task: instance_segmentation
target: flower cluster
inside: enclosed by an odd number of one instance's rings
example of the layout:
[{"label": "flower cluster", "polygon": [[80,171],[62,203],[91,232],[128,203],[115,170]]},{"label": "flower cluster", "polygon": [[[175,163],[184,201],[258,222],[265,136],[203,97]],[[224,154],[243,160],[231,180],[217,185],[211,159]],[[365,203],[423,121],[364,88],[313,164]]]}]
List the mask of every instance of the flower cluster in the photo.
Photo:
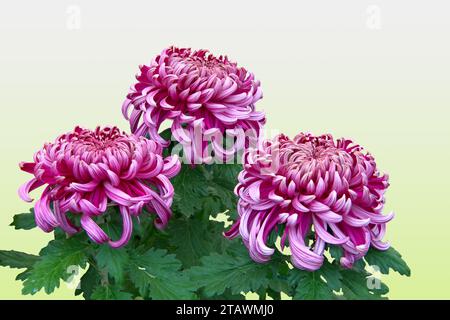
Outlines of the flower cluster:
[{"label": "flower cluster", "polygon": [[[140,66],[140,73],[137,77],[138,82],[132,87],[122,107],[125,118],[130,121],[131,131],[139,136],[149,134],[150,138],[166,146],[170,143],[161,138],[158,132],[162,123],[166,120],[172,121],[171,129],[173,137],[182,145],[185,159],[190,163],[206,163],[212,161],[207,147],[211,144],[215,157],[221,161],[228,161],[235,153],[244,149],[251,139],[257,140],[265,120],[264,113],[255,111],[254,103],[263,97],[259,81],[255,80],[254,75],[223,56],[215,57],[206,50],[193,51],[187,48],[170,47],[164,50],[148,65]],[[235,141],[231,147],[224,146],[223,140],[229,136]]]},{"label": "flower cluster", "polygon": [[292,255],[292,263],[298,268],[309,270],[316,270],[320,268],[324,259],[323,255],[327,244],[342,246],[344,254],[340,261],[342,266],[351,268],[354,262],[364,256],[371,245],[380,250],[386,250],[390,246],[381,241],[385,233],[386,223],[393,218],[393,214],[383,215],[384,193],[388,186],[388,176],[379,173],[374,159],[370,154],[362,152],[362,148],[349,140],[341,139],[335,141],[331,135],[315,136],[301,133],[292,140],[281,134],[273,140],[265,141],[260,149],[247,151],[244,157],[244,169],[239,176],[239,183],[234,191],[239,197],[238,207],[239,219],[225,235],[230,238],[240,235],[248,248],[251,256],[256,262],[267,262],[275,250],[267,245],[268,235],[280,225],[286,226],[280,242],[283,248],[287,238]]},{"label": "flower cluster", "polygon": [[[331,135],[316,136],[301,133],[291,140],[283,134],[261,143],[261,132],[266,119],[264,113],[255,110],[255,103],[262,98],[260,83],[253,74],[222,56],[216,57],[205,50],[193,51],[187,48],[170,47],[164,50],[147,65],[141,65],[136,84],[132,86],[122,107],[123,114],[130,123],[132,134],[123,133],[116,127],[97,128],[93,131],[78,127],[47,144],[35,154],[33,162],[21,163],[19,168],[35,176],[19,189],[19,196],[26,201],[32,201],[28,194],[34,189],[45,186],[42,196],[35,202],[35,223],[48,233],[58,226],[71,235],[83,229],[96,243],[108,243],[113,247],[120,247],[128,243],[133,229],[132,216],[139,216],[143,210],[156,214],[155,225],[159,228],[166,226],[170,217],[174,189],[169,179],[178,173],[181,166],[177,156],[162,157],[162,150],[170,144],[158,134],[165,120],[171,121],[171,135],[182,145],[184,158],[190,164],[210,163],[212,158],[211,149],[215,157],[225,162],[234,158],[236,152],[244,151],[244,167],[239,176],[235,192],[238,197],[239,219],[224,236],[231,238],[241,236],[253,260],[262,263],[268,261],[275,250],[267,244],[269,233],[279,232],[283,249],[288,242],[294,266],[307,270],[317,270],[322,266],[327,245],[340,246],[343,250],[341,265],[348,268],[365,255],[371,245],[380,250],[387,250],[389,245],[383,242],[387,222],[393,218],[393,214],[383,215],[384,193],[388,186],[388,176],[380,173],[372,156],[350,140],[342,139],[334,140]],[[109,206],[118,206],[123,222],[121,239],[112,240],[98,224],[97,217],[105,215]],[[229,149],[224,140],[231,135],[233,145]],[[80,224],[72,221],[72,215],[80,215]]]},{"label": "flower cluster", "polygon": [[[34,175],[33,179],[24,184],[19,190],[20,197],[24,200],[30,202],[29,192],[37,188],[46,185],[34,208],[36,223],[42,230],[49,232],[58,226],[71,235],[80,229],[68,219],[67,212],[81,215],[81,226],[93,241],[100,243],[108,242],[113,247],[119,247],[127,244],[132,232],[132,216],[138,216],[144,208],[148,211],[156,213],[155,224],[159,229],[166,225],[171,215],[171,207],[174,191],[169,179],[178,173],[181,165],[176,157],[162,158],[162,147],[156,142],[120,132],[117,127],[97,128],[93,131],[77,127],[73,131],[62,135],[56,139],[54,143],[48,143],[34,155],[34,161],[20,164],[22,170]],[[114,241],[95,223],[94,218],[105,214],[108,206],[118,206],[123,219],[123,231],[120,239]]]}]

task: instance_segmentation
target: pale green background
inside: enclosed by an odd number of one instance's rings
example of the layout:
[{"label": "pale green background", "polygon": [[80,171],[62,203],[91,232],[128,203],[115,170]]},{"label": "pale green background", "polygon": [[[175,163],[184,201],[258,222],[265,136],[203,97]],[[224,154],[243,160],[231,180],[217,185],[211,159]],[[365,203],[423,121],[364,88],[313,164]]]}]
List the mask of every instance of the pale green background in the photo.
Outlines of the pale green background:
[{"label": "pale green background", "polygon": [[[208,48],[217,54],[225,53],[253,72],[262,82],[264,98],[257,106],[267,113],[268,128],[292,135],[300,131],[310,131],[317,134],[331,132],[337,137],[349,137],[363,145],[374,154],[382,171],[390,172],[392,186],[387,193],[387,210],[395,210],[397,216],[389,225],[387,239],[402,253],[412,269],[411,279],[394,275],[383,278],[391,287],[390,298],[450,298],[449,281],[450,258],[448,254],[450,213],[448,209],[450,172],[449,151],[450,64],[449,55],[450,8],[447,1],[280,1],[181,1],[177,4],[173,1],[123,1],[121,5],[108,1],[2,1],[0,12],[0,85],[1,173],[0,248],[37,252],[51,237],[40,231],[16,231],[8,226],[13,214],[28,210],[29,206],[17,197],[17,187],[31,177],[18,169],[17,162],[32,159],[32,155],[41,145],[78,124],[89,127],[99,124],[114,124],[129,130],[120,113],[120,106],[139,64],[146,63],[168,45]],[[0,267],[0,298],[21,299],[20,283],[13,280],[18,271]],[[70,21],[71,3],[81,9],[80,29],[72,31]],[[31,298],[72,298],[72,290],[63,285],[53,296],[39,294]],[[381,27],[374,30],[370,14],[379,10]]]}]

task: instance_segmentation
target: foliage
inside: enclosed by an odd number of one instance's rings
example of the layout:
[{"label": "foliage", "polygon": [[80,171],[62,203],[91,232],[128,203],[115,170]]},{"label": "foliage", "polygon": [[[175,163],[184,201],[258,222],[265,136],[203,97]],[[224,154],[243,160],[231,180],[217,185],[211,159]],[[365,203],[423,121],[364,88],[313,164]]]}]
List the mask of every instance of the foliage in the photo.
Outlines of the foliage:
[{"label": "foliage", "polygon": [[[88,299],[245,299],[244,293],[256,292],[261,299],[271,298],[280,300],[282,293],[296,299],[384,299],[388,291],[388,287],[368,271],[370,266],[386,275],[391,270],[410,277],[411,271],[399,253],[393,247],[384,252],[373,249],[350,270],[344,269],[338,264],[343,252],[338,246],[328,246],[329,257],[320,270],[313,272],[293,268],[289,261],[290,256],[276,252],[270,261],[264,264],[254,263],[241,240],[226,240],[222,234],[225,229],[225,223],[213,220],[219,213],[225,213],[231,220],[235,220],[237,199],[233,192],[241,166],[236,164],[191,165],[183,165],[180,173],[172,179],[175,192],[173,215],[166,230],[157,230],[154,226],[154,212],[144,212],[137,218],[133,218],[133,233],[131,241],[124,248],[114,249],[106,245],[95,244],[83,233],[70,237],[59,229],[54,230],[54,239],[36,255],[15,251],[0,250],[0,265],[23,270],[16,278],[23,282],[23,294],[33,294],[43,289],[48,295],[61,285],[61,281],[71,283],[74,268],[84,272],[74,293]],[[116,207],[111,207],[100,223],[105,231],[115,239],[121,232],[121,219]],[[28,230],[35,227],[34,211],[15,215],[11,224],[15,229]],[[269,245],[274,245],[280,233],[272,233],[269,237]],[[75,222],[78,215],[73,215]]]}]

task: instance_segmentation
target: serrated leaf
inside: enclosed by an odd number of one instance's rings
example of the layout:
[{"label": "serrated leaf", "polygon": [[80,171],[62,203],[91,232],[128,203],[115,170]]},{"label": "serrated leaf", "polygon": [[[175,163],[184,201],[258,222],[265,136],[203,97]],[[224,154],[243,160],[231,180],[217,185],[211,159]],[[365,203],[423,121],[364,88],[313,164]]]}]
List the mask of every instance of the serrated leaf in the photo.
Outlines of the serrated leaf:
[{"label": "serrated leaf", "polygon": [[98,267],[106,271],[110,277],[115,279],[116,283],[120,283],[124,277],[124,271],[129,261],[129,257],[127,251],[123,248],[112,248],[108,245],[101,245],[96,255],[96,259]]},{"label": "serrated leaf", "polygon": [[280,294],[278,293],[284,292],[288,294],[291,293],[291,289],[287,280],[288,279],[283,279],[279,277],[274,277],[276,278],[271,279],[269,283],[269,287],[272,292]]},{"label": "serrated leaf", "polygon": [[246,299],[245,295],[241,294],[233,294],[232,295],[231,290],[227,289],[224,293],[220,295],[208,296],[202,294],[200,290],[200,300],[244,300]]},{"label": "serrated leaf", "polygon": [[200,212],[204,212],[206,216],[218,214],[227,210],[233,212],[236,208],[237,198],[234,194],[234,188],[238,182],[237,178],[238,172],[242,169],[242,165],[228,164],[214,164],[212,165],[199,165],[193,168],[189,165],[183,165],[180,172],[172,181],[175,190],[174,205],[175,211],[179,212],[185,216],[189,217]]},{"label": "serrated leaf", "polygon": [[364,259],[359,259],[355,261],[352,267],[352,269],[357,271],[362,272],[366,269],[366,263]]},{"label": "serrated leaf", "polygon": [[267,264],[259,264],[250,259],[247,251],[243,245],[238,243],[233,250],[233,254],[227,253],[222,254],[212,253],[211,255],[201,258],[202,265],[193,267],[189,271],[191,278],[199,287],[203,287],[204,294],[209,297],[222,294],[229,288],[232,294],[243,292],[256,291],[260,289],[268,287],[271,270]]},{"label": "serrated leaf", "polygon": [[80,281],[79,288],[76,289],[75,294],[76,295],[83,294],[83,296],[86,300],[90,300],[92,294],[97,286],[99,286],[101,282],[101,277],[100,275],[95,268],[91,265],[90,265],[88,269],[85,273],[81,278]]},{"label": "serrated leaf", "polygon": [[32,270],[27,268],[26,270],[20,273],[16,276],[15,280],[25,281],[28,277],[30,274],[30,270]]},{"label": "serrated leaf", "polygon": [[352,300],[373,300],[386,299],[382,295],[388,292],[387,286],[379,280],[379,289],[375,284],[374,286],[368,278],[370,274],[366,272],[360,272],[353,270],[342,270],[341,273],[342,274],[343,294],[344,298]]},{"label": "serrated leaf", "polygon": [[192,218],[188,219],[181,218],[171,222],[167,231],[170,236],[169,241],[170,245],[175,247],[175,253],[177,257],[182,263],[185,268],[200,264],[200,258],[207,255],[212,252],[222,252],[226,244],[230,242],[222,235],[221,228],[223,231],[223,223],[208,220],[206,223]]},{"label": "serrated leaf", "polygon": [[214,181],[222,186],[228,190],[233,191],[238,182],[237,178],[239,174],[243,169],[242,164],[211,164],[211,169]]},{"label": "serrated leaf", "polygon": [[214,214],[228,210],[233,211],[236,207],[238,199],[234,193],[234,189],[238,182],[238,174],[242,169],[242,165],[238,164],[213,164],[210,169],[212,178],[210,184],[209,194],[218,198],[223,206],[218,212],[213,212],[210,214]]},{"label": "serrated leaf", "polygon": [[394,249],[395,248],[390,247],[387,251],[382,251],[372,248],[368,252],[365,257],[365,259],[370,266],[375,266],[379,269],[382,274],[388,274],[390,269],[395,271],[402,275],[411,276],[411,271],[407,264],[402,258],[401,254]]},{"label": "serrated leaf", "polygon": [[293,298],[299,300],[327,300],[334,299],[334,295],[331,289],[321,278],[319,272],[312,272],[300,270],[295,270],[298,274],[297,276],[298,284],[296,288],[295,293]]},{"label": "serrated leaf", "polygon": [[11,268],[30,268],[40,259],[39,256],[13,250],[8,251],[4,250],[0,250],[0,266],[7,266]]},{"label": "serrated leaf", "polygon": [[133,299],[133,295],[130,293],[122,291],[120,287],[116,285],[107,285],[105,286],[100,286],[94,289],[91,296],[91,299],[96,300],[129,300]]},{"label": "serrated leaf", "polygon": [[294,299],[307,300],[317,300],[315,299],[325,300],[336,299],[336,296],[333,291],[339,291],[342,286],[342,276],[340,273],[340,267],[336,264],[332,264],[325,260],[322,267],[314,272],[297,269],[291,270],[289,276],[289,284],[295,288]]},{"label": "serrated leaf", "polygon": [[22,293],[25,294],[34,294],[43,288],[47,294],[52,293],[55,289],[59,287],[61,279],[66,280],[73,274],[69,272],[69,267],[78,266],[85,267],[86,263],[85,248],[85,244],[80,242],[73,238],[69,239],[63,240],[53,240],[44,248],[40,251],[40,260],[36,262],[26,276],[23,286]]},{"label": "serrated leaf", "polygon": [[167,250],[151,249],[142,254],[135,254],[130,257],[129,270],[130,279],[139,290],[141,296],[145,298],[149,297],[156,300],[167,299],[175,300],[182,299],[192,299],[194,296],[190,281],[186,275],[180,271],[181,267],[181,262],[175,258],[174,254],[167,254]]},{"label": "serrated leaf", "polygon": [[335,262],[339,263],[341,258],[343,255],[343,251],[341,247],[336,245],[329,245],[329,250],[331,257],[335,259]]},{"label": "serrated leaf", "polygon": [[208,236],[207,229],[198,221],[192,221],[189,219],[182,219],[173,221],[169,227],[168,232],[171,236],[169,239],[170,244],[176,248],[175,251],[177,257],[183,264],[186,268],[194,265],[198,265],[201,257],[208,254],[212,251],[213,247]]},{"label": "serrated leaf", "polygon": [[224,211],[225,206],[224,205],[219,197],[209,196],[201,200],[203,204],[202,209],[205,214],[205,216],[213,215],[213,216]]},{"label": "serrated leaf", "polygon": [[174,177],[171,181],[175,191],[174,201],[173,206],[175,210],[187,217],[191,216],[198,212],[202,209],[202,202],[198,201],[208,195],[205,185],[205,177],[200,165],[193,168],[190,165],[182,164],[182,168],[178,175]]},{"label": "serrated leaf", "polygon": [[340,272],[340,268],[338,265],[332,264],[327,261],[325,261],[319,271],[321,275],[325,280],[328,286],[329,287],[333,290],[338,291],[341,289],[342,285],[342,276]]},{"label": "serrated leaf", "polygon": [[34,209],[30,209],[30,212],[26,213],[17,214],[13,216],[13,222],[9,225],[14,227],[17,231],[18,229],[29,230],[35,228],[36,226],[34,214]]}]

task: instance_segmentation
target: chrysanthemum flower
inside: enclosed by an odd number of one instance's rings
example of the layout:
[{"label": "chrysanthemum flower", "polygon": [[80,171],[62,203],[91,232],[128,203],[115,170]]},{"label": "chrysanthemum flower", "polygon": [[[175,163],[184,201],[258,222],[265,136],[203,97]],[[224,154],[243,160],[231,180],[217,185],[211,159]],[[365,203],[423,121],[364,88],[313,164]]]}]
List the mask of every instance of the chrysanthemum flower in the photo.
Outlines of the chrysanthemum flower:
[{"label": "chrysanthemum flower", "polygon": [[[160,142],[163,146],[167,146],[169,142],[161,138],[158,133],[161,124],[166,120],[172,120],[171,131],[176,140],[182,144],[186,160],[191,163],[200,163],[209,161],[205,155],[206,146],[210,140],[216,156],[226,160],[245,147],[244,134],[248,137],[259,137],[261,128],[265,121],[264,113],[255,111],[254,103],[263,97],[259,81],[255,80],[254,75],[223,56],[215,57],[206,50],[193,51],[187,48],[171,47],[163,50],[149,65],[140,66],[140,72],[137,76],[138,83],[132,86],[122,107],[125,118],[130,121],[131,131],[138,135],[148,135],[154,140]],[[238,136],[234,145],[230,148],[224,149],[220,139],[226,134],[231,137]]]},{"label": "chrysanthemum flower", "polygon": [[259,150],[248,150],[244,156],[244,169],[239,176],[239,183],[234,191],[240,197],[238,204],[239,219],[225,235],[231,239],[240,234],[249,250],[251,257],[258,262],[267,262],[275,250],[267,245],[268,234],[280,225],[286,226],[280,242],[284,248],[287,237],[292,256],[291,261],[298,269],[315,270],[320,268],[324,259],[323,254],[327,244],[342,246],[344,254],[340,261],[342,266],[351,268],[354,262],[364,256],[371,245],[380,250],[387,250],[389,245],[381,241],[385,233],[386,223],[393,218],[393,213],[382,215],[384,200],[384,193],[388,186],[388,176],[379,173],[374,159],[370,154],[361,152],[363,148],[345,139],[333,140],[332,135],[313,136],[309,134],[299,134],[292,140],[281,134],[273,140],[265,141]]},{"label": "chrysanthemum flower", "polygon": [[[34,162],[22,162],[19,168],[34,175],[33,179],[23,185],[19,190],[20,197],[27,202],[33,201],[28,194],[32,190],[45,185],[45,189],[34,207],[36,224],[43,230],[49,232],[58,226],[71,235],[80,230],[68,219],[67,212],[81,215],[81,226],[93,241],[100,243],[108,242],[113,247],[119,247],[127,244],[132,232],[132,216],[138,216],[144,208],[152,213],[156,213],[155,224],[159,229],[166,225],[171,215],[171,206],[174,191],[169,179],[178,173],[181,165],[176,157],[162,158],[162,147],[156,142],[122,132],[116,127],[98,128],[94,131],[77,127],[73,131],[62,135],[52,143],[45,144],[34,156]],[[103,215],[109,206],[119,206],[123,222],[122,237],[114,242],[95,222],[92,217]]]}]

